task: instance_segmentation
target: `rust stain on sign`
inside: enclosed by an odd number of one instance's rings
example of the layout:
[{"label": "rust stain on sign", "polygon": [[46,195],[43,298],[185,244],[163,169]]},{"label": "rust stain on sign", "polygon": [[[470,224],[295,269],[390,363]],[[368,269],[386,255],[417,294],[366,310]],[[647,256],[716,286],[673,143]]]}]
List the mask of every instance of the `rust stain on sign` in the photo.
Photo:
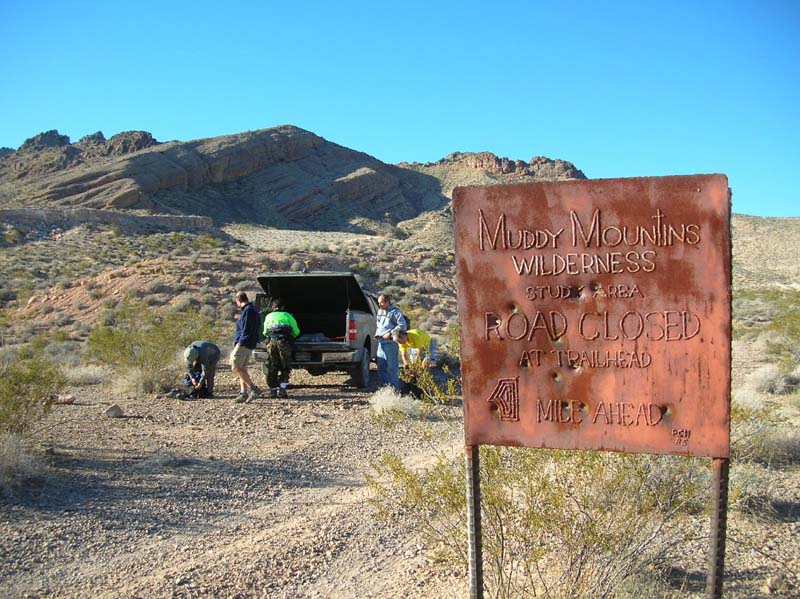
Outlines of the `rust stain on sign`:
[{"label": "rust stain on sign", "polygon": [[453,195],[466,443],[691,455],[723,458],[729,456],[731,255],[729,190],[725,175],[695,175],[458,188]]}]

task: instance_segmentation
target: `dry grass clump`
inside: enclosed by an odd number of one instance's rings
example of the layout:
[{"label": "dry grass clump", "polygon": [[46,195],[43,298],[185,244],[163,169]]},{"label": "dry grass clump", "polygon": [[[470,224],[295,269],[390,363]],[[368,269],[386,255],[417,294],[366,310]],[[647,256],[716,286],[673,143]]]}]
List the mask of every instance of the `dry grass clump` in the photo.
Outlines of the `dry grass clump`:
[{"label": "dry grass clump", "polygon": [[32,455],[25,451],[21,436],[14,433],[0,432],[0,494],[7,497],[13,496],[20,486],[27,481],[41,478],[43,472],[41,464]]},{"label": "dry grass clump", "polygon": [[12,493],[21,483],[38,475],[38,467],[33,459],[24,452],[21,438],[31,426],[45,415],[50,407],[50,397],[62,387],[64,382],[59,367],[43,356],[42,349],[47,341],[40,339],[36,339],[25,347],[2,351],[0,355],[0,491],[5,495]]},{"label": "dry grass clump", "polygon": [[379,388],[369,399],[371,412],[374,416],[381,419],[398,420],[404,417],[416,418],[420,416],[421,411],[420,402],[409,396],[402,395],[389,385]]},{"label": "dry grass clump", "polygon": [[92,364],[87,364],[64,369],[64,374],[68,384],[76,386],[88,386],[101,384],[111,379],[114,373],[108,367]]},{"label": "dry grass clump", "polygon": [[775,395],[788,395],[793,393],[800,388],[800,367],[795,368],[792,372],[783,372],[776,364],[771,364],[758,369],[752,376],[755,387],[759,392]]}]

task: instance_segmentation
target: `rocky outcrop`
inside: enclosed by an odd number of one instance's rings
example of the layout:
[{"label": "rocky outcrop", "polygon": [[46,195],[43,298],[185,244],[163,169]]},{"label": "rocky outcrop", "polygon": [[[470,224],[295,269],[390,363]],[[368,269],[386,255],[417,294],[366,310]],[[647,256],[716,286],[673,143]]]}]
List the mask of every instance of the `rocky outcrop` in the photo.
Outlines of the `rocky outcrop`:
[{"label": "rocky outcrop", "polygon": [[61,135],[57,130],[52,130],[37,135],[25,141],[16,152],[0,152],[0,181],[29,181],[38,177],[93,163],[107,157],[122,156],[143,150],[159,144],[150,133],[142,131],[132,131],[120,133],[107,140],[101,131],[83,137],[79,142],[71,144],[69,136]]},{"label": "rocky outcrop", "polygon": [[156,213],[193,214],[211,217],[216,223],[243,222],[306,229],[369,232],[395,227],[398,223],[447,206],[452,189],[457,185],[511,183],[523,181],[586,178],[571,163],[537,157],[528,162],[500,158],[490,153],[454,153],[435,163],[388,165],[368,155],[334,144],[311,132],[290,125],[194,141],[160,143],[145,131],[128,131],[106,139],[101,131],[85,136],[74,144],[54,130],[27,140],[19,150],[0,159],[0,208],[47,208],[136,209]]},{"label": "rocky outcrop", "polygon": [[26,140],[19,149],[19,153],[28,153],[45,150],[49,148],[59,148],[70,144],[70,139],[68,136],[59,134],[58,130],[51,130],[39,134]]},{"label": "rocky outcrop", "polygon": [[401,166],[422,170],[436,168],[456,169],[461,168],[481,171],[494,175],[516,175],[541,179],[586,179],[585,175],[571,163],[558,159],[553,160],[548,158],[539,156],[533,157],[527,162],[497,156],[490,152],[467,153],[463,152],[455,152],[434,163],[401,163]]}]

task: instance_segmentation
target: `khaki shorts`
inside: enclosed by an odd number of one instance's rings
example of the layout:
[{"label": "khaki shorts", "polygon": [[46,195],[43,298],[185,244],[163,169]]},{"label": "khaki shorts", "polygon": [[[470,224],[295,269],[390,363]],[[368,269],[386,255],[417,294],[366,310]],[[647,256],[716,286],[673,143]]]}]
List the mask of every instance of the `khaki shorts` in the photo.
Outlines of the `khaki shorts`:
[{"label": "khaki shorts", "polygon": [[231,354],[230,359],[231,366],[235,368],[242,369],[246,368],[248,366],[253,350],[236,343]]}]

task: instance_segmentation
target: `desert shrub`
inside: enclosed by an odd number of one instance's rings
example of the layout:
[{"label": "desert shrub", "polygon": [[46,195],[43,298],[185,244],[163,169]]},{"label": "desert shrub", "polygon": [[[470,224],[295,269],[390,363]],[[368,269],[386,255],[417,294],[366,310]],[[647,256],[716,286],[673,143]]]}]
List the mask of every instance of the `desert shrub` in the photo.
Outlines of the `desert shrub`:
[{"label": "desert shrub", "polygon": [[411,397],[402,395],[389,385],[387,385],[377,390],[370,398],[370,414],[372,418],[378,422],[386,425],[398,422],[408,417],[415,418],[419,416],[421,411],[419,402]]},{"label": "desert shrub", "polygon": [[179,246],[172,250],[169,254],[170,257],[177,257],[184,256],[190,253],[190,249],[185,246]]},{"label": "desert shrub", "polygon": [[[415,292],[408,288],[403,288],[402,293],[403,299],[405,303],[410,304],[414,304],[418,303],[418,298]],[[413,321],[417,324],[419,321],[419,317]]]},{"label": "desert shrub", "polygon": [[173,309],[160,316],[140,304],[126,303],[119,308],[113,325],[99,325],[94,328],[87,339],[87,354],[99,363],[107,365],[124,374],[127,380],[138,390],[149,393],[158,391],[169,384],[174,378],[174,355],[182,348],[197,339],[210,338],[212,333],[210,324],[196,313]]},{"label": "desert shrub", "polygon": [[[678,548],[697,533],[687,520],[703,510],[709,475],[701,460],[636,454],[553,451],[484,446],[480,447],[481,465],[483,546],[485,582],[491,597],[599,598],[612,596],[616,587],[649,567],[665,567]],[[384,454],[373,466],[367,480],[378,515],[390,521],[405,521],[415,527],[437,559],[466,567],[466,523],[464,460],[439,457],[433,465],[421,471],[408,468],[395,454]]]},{"label": "desert shrub", "polygon": [[[428,315],[428,311],[421,306],[413,304],[409,296],[404,296],[402,302],[395,303],[397,306],[410,322],[410,328],[416,329],[421,327],[421,323]],[[382,293],[388,293],[392,299],[393,303],[397,295],[385,289]]]},{"label": "desert shrub", "polygon": [[213,305],[207,304],[202,306],[201,306],[199,310],[199,314],[209,321],[213,321],[216,317],[216,309]]},{"label": "desert shrub", "polygon": [[222,240],[209,233],[202,233],[196,237],[190,242],[191,247],[197,250],[211,250],[219,248],[222,244]]},{"label": "desert shrub", "polygon": [[429,295],[435,293],[433,286],[426,282],[418,282],[413,286],[413,290],[417,293],[423,295]]},{"label": "desert shrub", "polygon": [[200,306],[200,302],[193,297],[189,296],[183,296],[175,305],[175,310],[182,312],[192,311],[196,309]]},{"label": "desert shrub", "polygon": [[351,272],[361,274],[367,277],[373,277],[378,275],[378,271],[369,263],[365,260],[360,260],[360,261],[350,264],[348,268]]},{"label": "desert shrub", "polygon": [[382,273],[378,278],[378,285],[383,287],[388,286],[405,287],[409,287],[409,281],[403,277],[389,273]]},{"label": "desert shrub", "polygon": [[800,432],[786,423],[780,414],[780,406],[774,402],[745,402],[738,398],[731,405],[731,458],[733,463],[755,463],[770,466],[778,466],[800,462]]},{"label": "desert shrub", "polygon": [[108,367],[99,365],[82,365],[66,369],[64,373],[67,382],[72,385],[79,386],[87,386],[100,384],[112,378],[112,374]]},{"label": "desert shrub", "polygon": [[54,320],[54,325],[59,327],[63,327],[68,325],[73,322],[73,317],[63,313],[56,316]]},{"label": "desert shrub", "polygon": [[787,395],[793,393],[800,385],[800,372],[795,371],[791,372],[782,372],[777,365],[769,365],[760,369],[754,374],[756,389],[761,392],[776,395]]},{"label": "desert shrub", "polygon": [[449,322],[445,332],[445,344],[449,354],[457,358],[460,356],[460,327],[458,322]]},{"label": "desert shrub", "polygon": [[57,337],[45,343],[42,348],[42,354],[53,363],[62,366],[73,366],[78,364],[80,360],[81,346],[79,342],[62,339]]},{"label": "desert shrub", "polygon": [[399,299],[403,298],[405,294],[405,290],[398,286],[394,285],[390,285],[382,288],[381,292],[390,296],[393,301]]},{"label": "desert shrub", "polygon": [[431,368],[422,363],[412,362],[408,367],[401,369],[400,376],[401,380],[415,388],[415,392],[423,402],[438,404],[451,404],[461,399],[461,390],[458,376],[452,373],[448,365],[444,365],[439,369]]},{"label": "desert shrub", "polygon": [[153,294],[170,293],[171,289],[163,283],[159,281],[154,281],[147,285],[143,291],[147,294]]},{"label": "desert shrub", "polygon": [[40,344],[33,343],[21,349],[5,352],[0,364],[0,432],[9,433],[23,433],[35,422],[45,415],[50,406],[49,397],[58,391],[65,383],[59,368],[42,354]]},{"label": "desert shrub", "polygon": [[738,511],[763,518],[768,518],[774,515],[774,509],[769,496],[775,496],[775,477],[767,468],[751,462],[734,463],[730,469],[729,480],[729,489],[728,493],[729,507]]},{"label": "desert shrub", "polygon": [[448,263],[446,254],[433,254],[432,256],[423,262],[423,267],[429,270],[437,270],[442,267]]},{"label": "desert shrub", "polygon": [[0,432],[0,494],[7,496],[12,496],[19,485],[29,479],[38,478],[41,474],[41,467],[34,457],[25,451],[22,439],[19,435],[12,433]]},{"label": "desert shrub", "polygon": [[770,334],[770,338],[767,342],[767,355],[777,363],[783,372],[790,372],[800,361],[800,311],[796,310],[800,302],[800,290],[792,289],[763,289],[739,292],[733,302],[734,315],[736,319],[734,333],[739,336],[749,333]]}]

